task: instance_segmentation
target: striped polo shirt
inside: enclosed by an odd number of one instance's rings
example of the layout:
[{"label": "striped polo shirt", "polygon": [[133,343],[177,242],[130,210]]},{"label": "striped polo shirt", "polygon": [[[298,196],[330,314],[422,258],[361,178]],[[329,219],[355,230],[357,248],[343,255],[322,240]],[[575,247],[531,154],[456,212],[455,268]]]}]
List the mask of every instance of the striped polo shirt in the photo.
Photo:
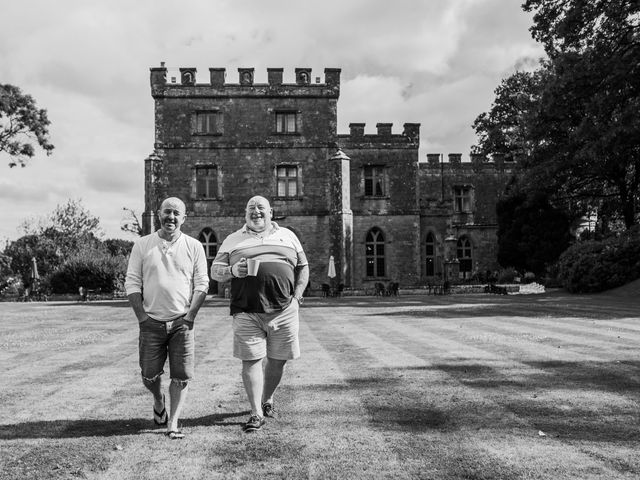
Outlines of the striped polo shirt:
[{"label": "striped polo shirt", "polygon": [[295,280],[295,268],[309,264],[299,240],[291,230],[279,227],[275,222],[271,222],[271,231],[258,233],[251,231],[246,225],[241,229],[229,235],[223,242],[218,251],[213,263],[225,266],[233,265],[243,258],[260,260],[259,268],[256,276],[249,276],[242,278],[233,278],[231,282],[231,315],[241,312],[254,313],[270,313],[282,310],[290,304],[294,292]]}]

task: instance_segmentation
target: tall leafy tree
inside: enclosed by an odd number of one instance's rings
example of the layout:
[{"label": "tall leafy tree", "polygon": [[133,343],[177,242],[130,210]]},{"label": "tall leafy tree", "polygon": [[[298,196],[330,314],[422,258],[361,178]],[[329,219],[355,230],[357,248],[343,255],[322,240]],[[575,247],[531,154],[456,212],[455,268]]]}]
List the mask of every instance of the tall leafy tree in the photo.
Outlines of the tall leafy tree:
[{"label": "tall leafy tree", "polygon": [[[600,219],[610,222],[620,220],[627,229],[638,223],[640,199],[640,66],[640,2],[626,0],[529,0],[524,2],[523,9],[534,13],[533,37],[544,45],[548,58],[530,78],[541,80],[529,84],[515,81],[524,74],[518,73],[504,81],[504,85],[523,87],[533,101],[523,104],[509,98],[509,93],[517,88],[498,90],[492,112],[505,101],[512,110],[507,118],[485,114],[478,117],[474,126],[479,137],[478,151],[500,152],[500,143],[490,141],[500,137],[492,131],[501,132],[506,139],[501,148],[513,148],[513,144],[521,144],[521,165],[525,171],[522,184],[531,190],[548,192],[555,204],[578,213],[597,212]],[[519,128],[513,129],[514,118]]]},{"label": "tall leafy tree", "polygon": [[530,271],[539,276],[546,271],[547,266],[555,262],[570,243],[569,229],[571,221],[565,212],[551,205],[547,195],[541,193],[533,194],[518,192],[499,200],[496,207],[498,223],[498,262],[505,267],[513,267],[521,271]]},{"label": "tall leafy tree", "polygon": [[46,110],[38,108],[32,96],[23,93],[18,87],[7,84],[0,84],[0,151],[8,154],[10,159],[9,166],[13,167],[19,165],[24,167],[29,159],[35,155],[35,145],[43,149],[47,155],[51,154],[55,147],[50,143],[48,128],[50,124]]},{"label": "tall leafy tree", "polygon": [[543,86],[547,76],[547,71],[542,68],[534,72],[518,72],[503,80],[495,90],[495,99],[489,111],[479,115],[474,122],[473,126],[478,136],[478,145],[473,147],[473,152],[485,156],[496,154],[501,154],[508,160],[516,160],[529,153],[531,149],[529,129],[531,119],[535,117]]}]

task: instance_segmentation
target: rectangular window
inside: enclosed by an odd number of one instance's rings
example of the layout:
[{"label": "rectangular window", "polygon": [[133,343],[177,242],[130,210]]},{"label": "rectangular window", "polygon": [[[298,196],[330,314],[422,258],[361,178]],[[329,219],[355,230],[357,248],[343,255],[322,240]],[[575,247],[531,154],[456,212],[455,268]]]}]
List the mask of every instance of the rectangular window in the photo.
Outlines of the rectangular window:
[{"label": "rectangular window", "polygon": [[218,198],[218,182],[217,167],[209,166],[205,167],[196,167],[195,171],[196,183],[196,199],[203,199]]},{"label": "rectangular window", "polygon": [[209,134],[222,134],[222,122],[223,118],[221,112],[197,112],[195,116],[195,133],[204,135]]},{"label": "rectangular window", "polygon": [[381,197],[386,195],[385,189],[384,166],[366,166],[364,169],[364,178],[365,196]]},{"label": "rectangular window", "polygon": [[454,212],[471,212],[471,187],[465,186],[460,187],[454,187]]},{"label": "rectangular window", "polygon": [[276,133],[297,133],[297,114],[294,112],[276,112],[275,116],[276,122]]},{"label": "rectangular window", "polygon": [[277,197],[294,197],[298,195],[298,166],[278,166],[276,170],[277,184]]}]

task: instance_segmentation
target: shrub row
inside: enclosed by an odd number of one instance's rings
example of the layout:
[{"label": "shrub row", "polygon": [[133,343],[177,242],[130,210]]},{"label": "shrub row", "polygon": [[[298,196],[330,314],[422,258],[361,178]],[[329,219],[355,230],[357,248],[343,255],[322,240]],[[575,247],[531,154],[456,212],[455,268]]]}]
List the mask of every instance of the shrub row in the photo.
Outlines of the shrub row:
[{"label": "shrub row", "polygon": [[640,278],[640,230],[636,228],[617,237],[612,237],[602,240],[595,240],[579,242],[568,248],[560,257],[557,264],[559,277],[564,287],[571,293],[595,293],[620,286]]},{"label": "shrub row", "polygon": [[104,254],[95,256],[83,255],[70,258],[54,271],[49,280],[49,287],[53,293],[76,293],[81,286],[87,289],[109,292],[123,290],[126,271],[126,258],[120,255],[114,256]]}]

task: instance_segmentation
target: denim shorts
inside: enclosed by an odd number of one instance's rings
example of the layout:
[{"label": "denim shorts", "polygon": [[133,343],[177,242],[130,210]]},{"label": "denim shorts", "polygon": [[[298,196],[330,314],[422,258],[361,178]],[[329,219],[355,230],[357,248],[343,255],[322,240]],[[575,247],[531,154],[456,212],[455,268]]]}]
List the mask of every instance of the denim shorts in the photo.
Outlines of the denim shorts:
[{"label": "denim shorts", "polygon": [[286,360],[295,359],[300,356],[299,335],[299,303],[294,300],[282,311],[271,313],[236,313],[233,318],[233,331],[234,335],[233,352],[234,357],[244,360],[255,360],[266,357],[278,360]]},{"label": "denim shorts", "polygon": [[177,381],[185,382],[191,380],[194,374],[194,352],[195,348],[194,329],[182,324],[175,325],[175,321],[163,322],[149,318],[139,324],[139,360],[142,376],[145,380],[155,381],[157,377],[164,373],[164,367],[167,357],[169,358],[170,378]]}]

